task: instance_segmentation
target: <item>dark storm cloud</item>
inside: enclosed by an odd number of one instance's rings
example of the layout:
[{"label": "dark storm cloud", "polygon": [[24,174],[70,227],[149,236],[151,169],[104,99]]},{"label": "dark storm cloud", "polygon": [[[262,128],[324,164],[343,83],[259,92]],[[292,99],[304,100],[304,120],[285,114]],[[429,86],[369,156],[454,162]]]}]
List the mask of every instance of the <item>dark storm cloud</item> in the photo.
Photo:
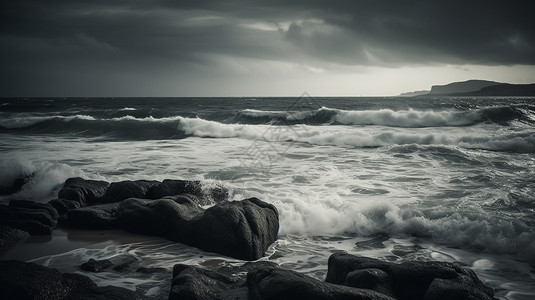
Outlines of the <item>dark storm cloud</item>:
[{"label": "dark storm cloud", "polygon": [[[109,74],[118,77],[134,70],[182,66],[184,70],[194,72],[196,66],[201,68],[225,57],[244,58],[306,64],[326,64],[395,66],[445,63],[494,65],[535,64],[535,25],[530,2],[526,1],[309,1],[163,1],[132,1],[110,0],[78,1],[57,0],[41,1],[18,0],[2,2],[0,12],[0,53],[2,90],[27,88],[28,79],[38,89],[74,70]],[[43,79],[37,73],[49,73]]]}]

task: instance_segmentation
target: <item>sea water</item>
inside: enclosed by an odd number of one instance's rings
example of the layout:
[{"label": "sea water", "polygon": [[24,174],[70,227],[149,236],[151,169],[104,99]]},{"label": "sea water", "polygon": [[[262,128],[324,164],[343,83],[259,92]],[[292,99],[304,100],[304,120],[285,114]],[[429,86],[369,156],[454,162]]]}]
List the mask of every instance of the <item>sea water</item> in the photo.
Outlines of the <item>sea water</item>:
[{"label": "sea water", "polygon": [[[298,97],[270,98],[60,98],[0,99],[0,187],[9,185],[18,177],[32,175],[20,192],[0,198],[5,203],[12,199],[26,199],[42,202],[55,198],[63,182],[70,177],[112,181],[147,179],[155,180],[172,179],[202,180],[205,185],[222,184],[230,190],[232,200],[257,197],[276,206],[280,217],[279,240],[268,249],[265,259],[324,281],[329,254],[340,251],[398,262],[413,260],[458,262],[472,269],[504,299],[531,299],[535,293],[535,98],[445,97],[383,98],[321,98],[304,95]],[[97,247],[83,247],[64,253],[44,256],[33,261],[68,272],[79,272],[77,266],[91,258],[119,259],[125,255],[134,257],[139,266],[166,268],[169,272],[149,275],[108,271],[89,275],[100,285],[114,284],[139,291],[149,297],[166,298],[170,285],[170,271],[175,262],[207,266],[243,263],[237,260],[155,238],[139,242],[104,243]]]}]

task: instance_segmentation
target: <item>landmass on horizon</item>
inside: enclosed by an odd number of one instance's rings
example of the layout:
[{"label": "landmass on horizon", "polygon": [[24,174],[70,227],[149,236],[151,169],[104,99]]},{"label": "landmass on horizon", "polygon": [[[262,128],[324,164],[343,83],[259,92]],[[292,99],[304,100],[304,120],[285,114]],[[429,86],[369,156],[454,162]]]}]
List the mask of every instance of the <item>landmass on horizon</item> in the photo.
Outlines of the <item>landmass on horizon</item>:
[{"label": "landmass on horizon", "polygon": [[455,82],[444,85],[433,85],[430,90],[425,90],[402,93],[398,96],[408,97],[423,96],[433,95],[431,96],[535,96],[535,83],[531,84],[514,84],[483,80],[466,80],[468,81]]}]

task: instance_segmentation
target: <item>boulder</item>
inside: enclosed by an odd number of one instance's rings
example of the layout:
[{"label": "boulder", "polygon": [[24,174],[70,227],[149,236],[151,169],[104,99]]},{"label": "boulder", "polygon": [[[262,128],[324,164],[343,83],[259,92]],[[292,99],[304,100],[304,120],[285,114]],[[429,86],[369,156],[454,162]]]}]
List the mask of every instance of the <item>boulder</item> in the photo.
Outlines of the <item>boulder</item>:
[{"label": "boulder", "polygon": [[188,223],[188,235],[186,239],[189,244],[205,250],[222,254],[245,260],[256,260],[263,256],[268,247],[277,239],[279,227],[279,221],[277,209],[272,205],[255,198],[251,198],[240,201],[236,201],[221,203],[209,208],[199,217],[194,219]]},{"label": "boulder", "polygon": [[103,197],[110,184],[104,181],[87,180],[77,177],[75,178],[70,178],[66,180],[63,187],[58,194],[58,198],[61,198],[78,202],[83,206],[87,204],[91,204],[98,203],[99,199]]},{"label": "boulder", "polygon": [[14,260],[0,261],[0,299],[63,299],[70,295],[77,294],[82,291],[97,286],[87,277],[76,274],[63,274],[55,269],[45,267],[34,263],[30,263]]},{"label": "boulder", "polygon": [[54,199],[47,202],[53,207],[54,207],[59,215],[62,216],[64,215],[71,209],[79,208],[81,205],[79,204],[81,203],[74,200],[60,199]]},{"label": "boulder", "polygon": [[249,292],[249,298],[256,299],[340,299],[384,300],[391,300],[395,299],[385,295],[371,290],[355,288],[323,282],[297,272],[278,268],[261,268],[249,272],[247,276],[247,284]]},{"label": "boulder", "polygon": [[119,228],[118,220],[116,216],[119,203],[112,203],[108,204],[104,204],[78,208],[69,210],[64,219],[60,219],[61,225],[79,228],[90,229],[108,229]]},{"label": "boulder", "polygon": [[14,179],[11,183],[6,186],[0,186],[0,196],[11,195],[17,193],[22,190],[22,187],[32,179],[34,175],[34,173],[30,173],[32,174],[24,175],[22,176]]},{"label": "boulder", "polygon": [[100,286],[84,290],[80,292],[75,294],[71,294],[64,299],[69,300],[117,300],[141,300],[146,298],[140,295],[135,292],[125,288],[113,286]]},{"label": "boulder", "polygon": [[146,194],[146,198],[153,199],[159,199],[168,196],[187,194],[197,197],[201,200],[200,205],[207,205],[213,203],[218,203],[227,200],[229,193],[227,189],[220,185],[211,186],[204,189],[201,181],[175,180],[167,179],[162,182],[151,187]]},{"label": "boulder", "polygon": [[86,263],[83,263],[80,267],[82,270],[92,272],[99,272],[108,268],[112,266],[112,262],[111,261],[106,259],[102,260],[89,259]]},{"label": "boulder", "polygon": [[144,198],[147,192],[151,187],[161,183],[157,181],[143,180],[138,180],[134,181],[124,181],[111,183],[103,197],[99,200],[103,203],[119,202],[126,199],[131,198]]},{"label": "boulder", "polygon": [[220,267],[210,270],[200,267],[180,264],[175,265],[173,269],[172,284],[169,296],[169,300],[176,299],[247,299],[247,288],[245,285],[247,271],[248,272],[257,268],[276,267],[276,264],[268,262],[256,262],[252,263],[246,263],[241,266],[226,266]]},{"label": "boulder", "polygon": [[455,263],[445,262],[430,262],[412,261],[399,264],[375,259],[351,255],[344,253],[335,253],[329,258],[328,267],[327,282],[367,288],[390,295],[399,300],[412,299],[439,299],[458,299],[493,299],[494,291],[481,282],[473,271],[466,269]]},{"label": "boulder", "polygon": [[42,203],[36,203],[31,201],[21,200],[13,200],[7,205],[0,205],[0,224],[25,231],[32,235],[50,235],[57,222],[58,214],[56,210],[51,205]]},{"label": "boulder", "polygon": [[14,246],[20,242],[28,238],[29,236],[28,232],[18,229],[10,227],[0,225],[0,254]]}]

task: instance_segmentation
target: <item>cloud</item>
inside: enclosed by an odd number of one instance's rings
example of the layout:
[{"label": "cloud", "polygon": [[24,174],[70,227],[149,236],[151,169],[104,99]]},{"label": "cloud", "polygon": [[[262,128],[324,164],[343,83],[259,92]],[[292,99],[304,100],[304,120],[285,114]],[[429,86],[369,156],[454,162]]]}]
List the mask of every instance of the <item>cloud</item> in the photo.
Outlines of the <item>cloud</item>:
[{"label": "cloud", "polygon": [[[0,62],[3,66],[0,76],[4,90],[22,90],[28,88],[25,78],[36,77],[35,88],[55,83],[73,70],[91,75],[119,78],[129,72],[151,69],[153,76],[169,76],[169,71],[161,69],[171,66],[190,72],[193,78],[198,70],[213,67],[216,74],[221,64],[214,63],[224,57],[226,61],[256,60],[263,63],[304,65],[312,72],[327,69],[366,66],[399,67],[444,64],[467,65],[535,65],[535,26],[528,1],[397,1],[303,0],[289,1],[273,0],[247,1],[241,0],[219,1],[145,1],[107,0],[79,1],[53,0],[44,2],[35,0],[3,1],[0,8]],[[40,79],[28,71],[47,68],[48,76]]]}]

